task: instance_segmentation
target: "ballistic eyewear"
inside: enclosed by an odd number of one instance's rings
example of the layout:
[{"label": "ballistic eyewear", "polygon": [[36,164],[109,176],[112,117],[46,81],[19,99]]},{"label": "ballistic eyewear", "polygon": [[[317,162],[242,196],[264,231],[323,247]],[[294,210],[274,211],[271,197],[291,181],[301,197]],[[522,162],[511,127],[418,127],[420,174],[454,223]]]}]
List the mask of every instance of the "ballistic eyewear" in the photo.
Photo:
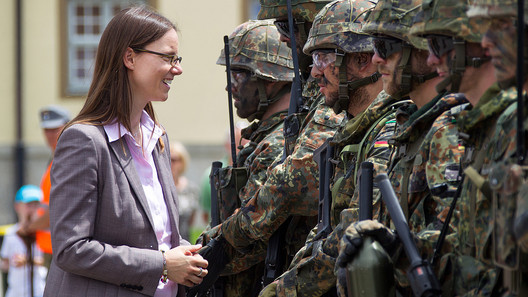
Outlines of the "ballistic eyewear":
[{"label": "ballistic eyewear", "polygon": [[403,47],[403,41],[399,39],[387,37],[375,37],[373,42],[374,48],[375,53],[381,58],[385,60],[393,54],[402,51]]},{"label": "ballistic eyewear", "polygon": [[438,58],[442,57],[445,54],[454,49],[454,47],[453,38],[448,36],[438,35],[430,35],[428,36],[427,37],[427,42],[429,50],[432,53]]},{"label": "ballistic eyewear", "polygon": [[[274,23],[277,28],[278,32],[282,35],[289,39],[291,39],[290,30],[288,20],[280,20],[282,21],[276,20]],[[298,31],[297,23],[296,23],[294,19],[294,24],[293,29],[294,27],[294,33],[297,33]]]},{"label": "ballistic eyewear", "polygon": [[313,64],[312,66],[317,68],[321,71],[324,71],[330,64],[335,62],[336,60],[336,54],[335,50],[316,50],[312,52]]},{"label": "ballistic eyewear", "polygon": [[248,70],[244,69],[235,68],[231,68],[230,75],[231,75],[231,79],[233,82],[240,83],[245,81],[251,77],[252,76],[252,72]]}]

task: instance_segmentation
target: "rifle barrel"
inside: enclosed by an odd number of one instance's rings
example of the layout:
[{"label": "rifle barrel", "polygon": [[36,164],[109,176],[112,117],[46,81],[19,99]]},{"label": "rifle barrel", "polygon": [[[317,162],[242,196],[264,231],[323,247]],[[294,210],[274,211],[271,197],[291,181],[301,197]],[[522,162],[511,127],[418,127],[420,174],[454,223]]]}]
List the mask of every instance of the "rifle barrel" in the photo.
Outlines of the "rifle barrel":
[{"label": "rifle barrel", "polygon": [[235,168],[237,167],[236,154],[236,145],[233,115],[232,92],[231,72],[230,59],[229,40],[227,35],[224,35],[224,50],[226,66],[227,86],[228,97],[229,117],[230,127],[231,145],[232,167]]}]

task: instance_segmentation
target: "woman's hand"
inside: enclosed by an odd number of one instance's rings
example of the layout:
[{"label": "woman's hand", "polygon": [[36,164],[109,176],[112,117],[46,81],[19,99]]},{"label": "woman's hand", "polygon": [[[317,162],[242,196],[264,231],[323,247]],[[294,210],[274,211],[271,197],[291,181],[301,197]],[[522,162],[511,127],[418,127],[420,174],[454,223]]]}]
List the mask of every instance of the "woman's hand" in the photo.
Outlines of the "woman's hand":
[{"label": "woman's hand", "polygon": [[201,283],[204,277],[208,273],[207,269],[208,264],[207,260],[203,259],[202,256],[196,253],[202,246],[200,245],[187,245],[185,246],[179,246],[170,250],[165,253],[168,273],[168,277],[171,281],[190,287]]}]

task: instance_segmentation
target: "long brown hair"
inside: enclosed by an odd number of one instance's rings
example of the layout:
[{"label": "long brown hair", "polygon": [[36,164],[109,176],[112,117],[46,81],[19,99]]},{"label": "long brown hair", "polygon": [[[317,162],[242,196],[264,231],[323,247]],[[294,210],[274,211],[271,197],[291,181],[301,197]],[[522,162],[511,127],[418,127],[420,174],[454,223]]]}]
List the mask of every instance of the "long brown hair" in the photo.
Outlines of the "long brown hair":
[{"label": "long brown hair", "polygon": [[[167,32],[172,29],[177,30],[176,26],[166,18],[144,6],[139,6],[126,9],[118,13],[108,24],[101,37],[96,55],[93,79],[84,105],[80,112],[65,128],[77,123],[82,123],[96,125],[106,125],[115,119],[131,132],[130,116],[132,105],[132,96],[126,68],[123,62],[123,57],[127,48],[143,48],[147,45],[161,38]],[[144,109],[154,121],[157,124],[152,104],[149,102]]]}]

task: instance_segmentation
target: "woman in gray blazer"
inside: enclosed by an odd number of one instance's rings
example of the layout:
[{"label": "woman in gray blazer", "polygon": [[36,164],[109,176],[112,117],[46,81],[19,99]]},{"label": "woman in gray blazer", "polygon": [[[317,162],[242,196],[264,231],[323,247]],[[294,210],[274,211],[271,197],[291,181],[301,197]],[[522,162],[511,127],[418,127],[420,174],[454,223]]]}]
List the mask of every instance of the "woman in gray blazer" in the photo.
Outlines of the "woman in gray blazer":
[{"label": "woman in gray blazer", "polygon": [[50,220],[53,250],[53,258],[44,296],[184,296],[184,287],[199,284],[207,273],[207,261],[195,253],[201,246],[182,241],[178,228],[178,206],[175,187],[171,175],[168,137],[157,122],[151,101],[166,101],[173,77],[182,73],[178,51],[178,35],[175,25],[162,16],[143,7],[135,7],[118,13],[110,22],[102,35],[97,52],[93,80],[84,106],[77,117],[66,126],[59,139],[51,172]]}]

